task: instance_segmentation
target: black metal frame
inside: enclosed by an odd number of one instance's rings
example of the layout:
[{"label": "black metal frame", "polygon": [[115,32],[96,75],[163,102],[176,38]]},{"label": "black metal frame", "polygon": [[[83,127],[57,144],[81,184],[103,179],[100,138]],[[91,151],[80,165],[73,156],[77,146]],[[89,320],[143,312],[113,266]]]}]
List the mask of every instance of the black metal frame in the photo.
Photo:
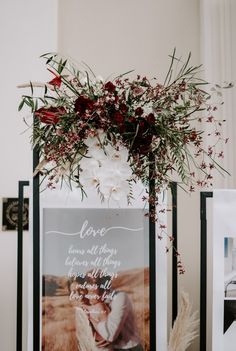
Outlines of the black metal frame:
[{"label": "black metal frame", "polygon": [[23,309],[23,218],[24,196],[24,187],[29,185],[29,181],[19,181],[18,186],[18,216],[17,239],[17,307],[16,330],[16,351],[22,351],[22,341]]},{"label": "black metal frame", "polygon": [[207,198],[213,198],[213,192],[201,192],[200,197],[200,210],[201,228],[200,232],[201,240],[201,244],[200,251],[201,249],[200,262],[200,351],[206,351],[207,325],[206,320],[207,322]]},{"label": "black metal frame", "polygon": [[[175,250],[172,250],[172,324],[173,324],[177,316],[178,310],[178,279],[177,256]],[[176,251],[178,251],[178,230],[177,223],[178,225],[177,210],[177,184],[178,183],[174,182],[171,184],[172,204],[172,235],[174,240],[173,240]]]},{"label": "black metal frame", "polygon": [[[39,188],[40,184],[39,173],[33,177],[33,183],[33,351],[40,351],[40,285],[41,287],[40,280],[40,248],[41,250],[40,243],[40,193]],[[33,151],[33,170],[35,170],[39,162],[39,153],[36,146]]]},{"label": "black metal frame", "polygon": [[[33,178],[33,351],[40,351],[40,285],[41,287],[40,278],[40,208],[39,173]],[[151,350],[156,351],[156,260],[155,256],[156,250],[156,224],[149,218],[149,252],[150,262],[149,260],[150,268],[150,332]],[[172,297],[172,322],[174,321],[177,315],[177,259],[175,254],[173,251],[172,278],[172,288],[173,292]],[[173,183],[171,187],[173,212],[172,213],[172,225],[173,235],[175,242],[175,247],[177,250],[177,184]],[[34,149],[33,154],[33,169],[35,170],[39,162],[39,155],[37,149]],[[17,324],[17,333],[20,345],[22,343],[22,324]],[[155,181],[154,179],[150,181],[150,191],[154,192],[155,186]],[[18,271],[19,279],[22,279],[22,264],[21,264]],[[22,305],[19,305],[19,317],[22,321]],[[155,205],[150,205],[149,211],[155,210]],[[22,251],[19,256],[19,259],[22,263]],[[22,347],[16,350],[18,351],[22,351]]]},{"label": "black metal frame", "polygon": [[[149,207],[149,269],[150,267],[149,274],[149,305],[150,327],[150,349],[156,351],[156,224],[154,218],[152,218],[152,214],[156,212],[156,207],[155,203],[150,202]],[[149,193],[155,196],[155,166],[150,166],[149,171],[149,175],[150,179],[149,184]],[[151,154],[150,159],[151,161],[156,159]]]}]

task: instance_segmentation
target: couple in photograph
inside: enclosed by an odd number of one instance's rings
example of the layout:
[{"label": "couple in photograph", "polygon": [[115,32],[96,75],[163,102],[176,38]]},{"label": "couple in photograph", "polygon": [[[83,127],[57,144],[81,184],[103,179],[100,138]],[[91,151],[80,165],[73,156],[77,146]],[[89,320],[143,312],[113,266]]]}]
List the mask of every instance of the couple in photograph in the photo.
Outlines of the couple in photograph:
[{"label": "couple in photograph", "polygon": [[71,285],[70,289],[71,293],[70,298],[77,300],[76,315],[76,335],[78,346],[78,351],[117,351],[121,350],[132,351],[142,351],[144,350],[141,344],[139,334],[137,328],[133,309],[131,301],[127,293],[119,291],[113,291],[109,286],[111,280],[110,276],[103,277],[98,271],[95,278],[89,271],[85,278],[77,278]]}]

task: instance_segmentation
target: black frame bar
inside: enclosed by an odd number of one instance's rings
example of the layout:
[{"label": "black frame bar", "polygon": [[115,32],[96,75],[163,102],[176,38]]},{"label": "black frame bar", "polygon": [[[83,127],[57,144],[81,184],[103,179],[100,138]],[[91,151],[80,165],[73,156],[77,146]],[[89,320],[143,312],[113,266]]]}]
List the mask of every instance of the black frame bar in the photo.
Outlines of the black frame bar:
[{"label": "black frame bar", "polygon": [[29,185],[29,181],[18,181],[18,215],[17,238],[17,307],[16,330],[16,351],[22,351],[22,347],[23,347],[22,343],[23,339],[22,332],[23,332],[22,328],[23,324],[23,218],[24,196],[24,187]]},{"label": "black frame bar", "polygon": [[177,223],[178,225],[177,210],[177,184],[178,183],[174,182],[171,184],[172,204],[172,233],[174,246],[176,250],[172,249],[172,324],[173,324],[177,316],[178,310],[178,269],[177,264],[178,258],[176,254],[176,251],[178,251],[178,230]]},{"label": "black frame bar", "polygon": [[[156,351],[156,225],[155,217],[156,211],[156,206],[155,202],[150,202],[149,205],[149,269],[150,267],[149,274],[149,280],[150,278],[149,287],[149,311],[150,323],[150,348],[152,351]],[[153,196],[154,200],[156,197],[155,182],[155,162],[150,163],[149,170],[149,195]],[[150,162],[155,161],[155,157],[152,153],[150,156]]]},{"label": "black frame bar", "polygon": [[207,198],[213,198],[213,192],[200,192],[200,218],[201,222],[200,237],[201,243],[200,248],[201,252],[200,259],[200,351],[206,351],[206,347],[207,335],[206,331],[207,329],[207,208],[206,204]]},{"label": "black frame bar", "polygon": [[[39,173],[33,177],[33,351],[40,351],[40,285],[41,287],[40,280],[40,195],[39,190],[40,184]],[[33,170],[34,172],[39,162],[39,152],[36,146],[33,151]]]}]

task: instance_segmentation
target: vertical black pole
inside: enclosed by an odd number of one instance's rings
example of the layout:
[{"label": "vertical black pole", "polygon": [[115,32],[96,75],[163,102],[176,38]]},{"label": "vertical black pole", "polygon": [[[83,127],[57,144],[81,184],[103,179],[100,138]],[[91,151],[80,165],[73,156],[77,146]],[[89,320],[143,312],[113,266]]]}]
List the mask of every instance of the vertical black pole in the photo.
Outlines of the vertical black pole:
[{"label": "vertical black pole", "polygon": [[[172,324],[173,324],[177,316],[178,310],[178,275],[177,262],[178,258],[174,249],[172,252]],[[171,185],[172,201],[172,230],[173,242],[176,250],[178,251],[178,247],[177,226],[177,183],[173,182]]]},{"label": "vertical black pole", "polygon": [[[40,223],[39,200],[39,173],[33,179],[33,351],[40,351]],[[36,146],[33,151],[33,170],[35,170],[39,162],[39,154],[38,149]]]},{"label": "vertical black pole", "polygon": [[23,218],[24,196],[24,187],[29,185],[29,181],[19,181],[18,186],[18,212],[17,243],[17,309],[16,332],[16,351],[22,351],[22,341],[23,309]]},{"label": "vertical black pole", "polygon": [[[150,302],[149,306],[150,314],[150,343],[152,351],[156,351],[156,224],[155,220],[156,216],[156,208],[155,201],[150,201],[149,206],[149,255],[150,277],[150,288],[149,292],[150,296]],[[155,185],[155,158],[153,154],[150,155],[149,178],[149,197],[150,195],[154,200],[156,196]]]},{"label": "vertical black pole", "polygon": [[207,336],[206,331],[207,325],[206,321],[207,317],[207,214],[206,201],[207,197],[213,197],[213,192],[201,192],[200,197],[200,208],[201,230],[201,244],[200,267],[200,351],[206,351],[206,341],[207,343],[206,336]]}]

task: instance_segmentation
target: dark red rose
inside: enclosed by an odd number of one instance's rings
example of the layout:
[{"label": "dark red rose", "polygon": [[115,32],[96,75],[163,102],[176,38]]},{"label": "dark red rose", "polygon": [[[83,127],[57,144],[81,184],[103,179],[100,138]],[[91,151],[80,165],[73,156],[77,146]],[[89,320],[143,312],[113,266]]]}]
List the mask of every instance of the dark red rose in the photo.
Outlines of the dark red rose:
[{"label": "dark red rose", "polygon": [[119,108],[122,113],[126,113],[128,109],[126,105],[127,104],[121,103],[119,107]]},{"label": "dark red rose", "polygon": [[143,109],[141,107],[137,107],[139,108],[136,108],[135,113],[135,115],[140,116],[143,114]]},{"label": "dark red rose", "polygon": [[145,126],[145,122],[144,121],[140,121],[139,123],[139,127],[140,129],[138,130],[143,131]]},{"label": "dark red rose", "polygon": [[119,112],[115,112],[114,114],[114,118],[115,122],[119,125],[124,123],[124,116]]},{"label": "dark red rose", "polygon": [[155,124],[155,117],[153,113],[151,113],[146,117],[148,118],[146,118],[148,123],[152,125]]},{"label": "dark red rose", "polygon": [[152,140],[153,136],[150,134],[146,135],[137,135],[133,144],[132,149],[136,152],[144,155],[150,152]]},{"label": "dark red rose", "polygon": [[45,108],[43,107],[35,111],[35,116],[40,119],[41,122],[47,124],[51,125],[52,124],[57,124],[59,121],[61,116],[65,115],[66,114],[66,110],[62,107],[53,107]]},{"label": "dark red rose", "polygon": [[117,104],[119,100],[119,96],[118,98],[117,94],[114,98],[114,103]]},{"label": "dark red rose", "polygon": [[86,96],[82,95],[78,97],[75,102],[75,106],[74,107],[76,112],[80,114],[84,114],[86,110],[91,111],[93,109],[94,103],[91,99]]},{"label": "dark red rose", "polygon": [[125,124],[123,123],[122,122],[119,126],[119,131],[121,134],[125,132],[126,130]]},{"label": "dark red rose", "polygon": [[114,84],[110,81],[106,82],[108,83],[105,83],[104,87],[108,92],[113,93],[114,92],[116,88]]},{"label": "dark red rose", "polygon": [[136,122],[136,118],[132,116],[131,115],[128,119],[129,122],[131,123],[135,123]]}]

